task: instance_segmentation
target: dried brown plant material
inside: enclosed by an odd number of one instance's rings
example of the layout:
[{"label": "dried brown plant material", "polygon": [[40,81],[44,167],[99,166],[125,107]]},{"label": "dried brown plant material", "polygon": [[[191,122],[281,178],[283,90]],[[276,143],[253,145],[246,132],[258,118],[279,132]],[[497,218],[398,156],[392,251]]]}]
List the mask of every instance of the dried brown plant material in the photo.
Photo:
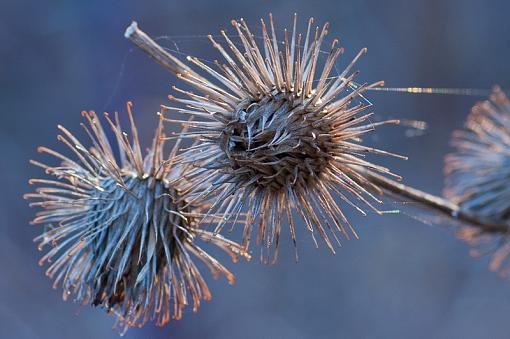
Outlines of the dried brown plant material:
[{"label": "dried brown plant material", "polygon": [[[305,36],[297,33],[295,16],[292,30],[278,39],[271,14],[268,27],[262,19],[262,43],[257,42],[244,19],[231,21],[240,42],[235,44],[226,32],[221,32],[224,44],[209,36],[210,41],[224,59],[224,63],[216,62],[215,68],[194,57],[188,57],[188,61],[209,76],[204,77],[185,70],[177,76],[184,82],[197,90],[198,94],[176,88],[177,95],[169,98],[177,104],[165,108],[196,118],[191,122],[178,121],[191,129],[179,137],[193,139],[196,143],[176,157],[177,164],[192,164],[196,168],[185,174],[190,184],[186,193],[197,201],[213,196],[216,202],[211,209],[223,212],[225,217],[217,226],[215,232],[221,232],[228,221],[236,220],[242,211],[248,211],[244,226],[243,245],[248,248],[255,225],[258,244],[262,244],[261,257],[264,261],[272,256],[276,260],[282,227],[287,219],[293,243],[296,244],[295,213],[303,220],[314,241],[318,233],[331,251],[335,253],[335,241],[339,242],[338,233],[347,239],[358,236],[344,214],[344,205],[350,205],[364,214],[365,206],[380,214],[378,188],[367,180],[361,168],[396,177],[388,168],[366,160],[366,154],[398,156],[382,150],[364,145],[361,138],[379,126],[400,122],[396,120],[373,123],[366,101],[361,100],[363,92],[382,83],[357,85],[353,80],[357,74],[351,69],[367,49],[362,49],[338,76],[331,76],[335,63],[343,51],[335,38],[324,61],[320,62],[321,48],[328,30],[327,22],[322,28],[313,28],[313,19],[309,20]],[[165,121],[177,122],[166,114]]]},{"label": "dried brown plant material", "polygon": [[86,147],[64,127],[59,126],[61,133],[58,139],[68,147],[72,156],[67,156],[42,146],[38,150],[62,161],[57,166],[50,166],[34,161],[52,179],[33,179],[29,182],[39,186],[35,193],[25,194],[25,198],[36,199],[30,205],[42,208],[32,223],[46,225],[45,231],[35,239],[41,250],[47,246],[51,247],[40,261],[41,265],[48,263],[47,275],[54,280],[54,287],[62,286],[64,299],[72,297],[77,303],[99,305],[116,316],[124,332],[130,326],[141,326],[152,320],[158,325],[165,325],[171,318],[180,319],[184,308],[190,304],[196,313],[202,300],[211,300],[211,293],[194,260],[202,261],[216,278],[223,274],[231,284],[235,281],[233,274],[199,246],[202,241],[210,243],[227,252],[235,262],[241,256],[250,258],[241,246],[219,235],[199,228],[197,220],[202,219],[203,210],[206,206],[189,203],[181,189],[183,172],[191,170],[187,165],[176,165],[172,161],[176,148],[166,158],[163,151],[164,141],[161,121],[157,129],[152,146],[143,157],[129,102],[128,107],[132,139],[122,130],[117,114],[113,120],[106,114],[106,120],[115,137],[118,154],[115,154],[101,123],[94,112],[82,112],[88,124],[82,124],[91,140],[93,147]]}]

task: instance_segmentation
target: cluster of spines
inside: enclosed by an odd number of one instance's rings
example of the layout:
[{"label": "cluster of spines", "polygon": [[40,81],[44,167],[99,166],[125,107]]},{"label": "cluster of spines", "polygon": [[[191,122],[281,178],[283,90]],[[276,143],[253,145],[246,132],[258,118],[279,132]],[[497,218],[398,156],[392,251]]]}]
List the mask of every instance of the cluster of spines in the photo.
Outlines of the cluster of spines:
[{"label": "cluster of spines", "polygon": [[[297,34],[295,15],[291,34],[286,29],[283,44],[278,40],[271,15],[268,27],[261,19],[263,48],[259,47],[245,20],[231,21],[241,42],[239,48],[225,32],[221,32],[230,52],[209,35],[211,42],[225,60],[225,64],[216,62],[217,70],[191,56],[187,59],[212,77],[214,82],[189,71],[177,75],[201,94],[173,88],[189,98],[169,97],[181,106],[165,108],[198,118],[191,123],[165,117],[166,121],[182,123],[192,129],[179,137],[195,139],[196,144],[182,152],[175,160],[179,164],[195,163],[197,168],[188,173],[187,177],[192,187],[189,192],[198,200],[204,197],[215,196],[216,203],[212,206],[227,216],[215,229],[219,233],[227,221],[235,218],[244,209],[248,209],[242,244],[249,246],[253,225],[258,223],[257,241],[264,245],[268,253],[274,247],[277,251],[282,221],[287,215],[292,241],[296,242],[292,211],[297,210],[313,237],[316,231],[334,253],[334,247],[327,233],[329,228],[337,240],[336,231],[349,238],[348,230],[358,237],[331,194],[337,194],[343,201],[364,213],[348,195],[380,213],[370,200],[380,203],[379,199],[365,187],[377,190],[357,169],[362,168],[392,175],[388,169],[362,159],[365,153],[389,155],[393,154],[359,144],[361,137],[379,125],[400,122],[396,120],[374,123],[370,121],[371,113],[363,113],[368,107],[364,104],[350,105],[366,90],[382,83],[355,85],[353,80],[358,72],[351,72],[352,67],[367,50],[363,48],[338,76],[330,76],[337,59],[343,51],[335,38],[319,73],[321,47],[328,30],[328,24],[312,29],[313,19],[309,20],[305,38]],[[300,151],[308,160],[292,168],[286,160],[300,161]],[[316,162],[315,169],[308,161]]]},{"label": "cluster of spines", "polygon": [[[119,165],[98,116],[92,112],[83,112],[89,126],[82,124],[94,147],[87,148],[64,127],[58,126],[64,135],[58,137],[72,152],[78,161],[45,147],[38,149],[62,161],[57,167],[31,161],[56,179],[31,179],[30,184],[42,185],[34,193],[26,194],[25,198],[39,200],[29,205],[43,207],[32,223],[49,225],[44,233],[35,239],[41,250],[47,245],[53,246],[40,260],[40,264],[51,263],[46,272],[54,281],[54,286],[63,285],[65,300],[71,294],[77,302],[103,306],[116,315],[123,329],[153,320],[158,325],[164,325],[172,318],[181,319],[183,308],[192,303],[194,312],[198,310],[201,300],[210,300],[211,294],[206,283],[190,255],[204,263],[214,276],[225,275],[231,284],[234,280],[233,274],[197,245],[199,240],[211,243],[223,250],[235,260],[240,256],[250,258],[242,247],[234,242],[199,227],[197,220],[202,218],[203,207],[188,203],[179,186],[187,166],[174,166],[175,147],[167,160],[163,158],[164,137],[160,120],[152,146],[144,158],[131,112],[131,103],[127,105],[133,138],[131,142],[121,127],[117,113],[114,121],[105,113],[106,119],[115,135],[120,161]],[[209,220],[216,220],[216,216],[210,216]]]}]

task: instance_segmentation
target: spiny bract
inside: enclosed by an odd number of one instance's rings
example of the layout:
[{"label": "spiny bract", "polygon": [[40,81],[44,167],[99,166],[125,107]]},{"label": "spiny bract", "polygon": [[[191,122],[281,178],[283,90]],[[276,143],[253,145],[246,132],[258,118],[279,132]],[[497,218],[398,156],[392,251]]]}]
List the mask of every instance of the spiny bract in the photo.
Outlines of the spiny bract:
[{"label": "spiny bract", "polygon": [[180,319],[185,306],[192,303],[194,312],[198,310],[201,300],[210,300],[211,294],[206,283],[192,259],[192,255],[204,263],[215,277],[222,274],[233,284],[235,276],[195,243],[202,240],[213,244],[226,252],[236,261],[239,255],[249,257],[239,245],[220,236],[198,228],[196,219],[203,218],[201,211],[203,207],[188,203],[179,188],[186,166],[171,164],[175,149],[166,160],[163,156],[163,141],[161,120],[152,145],[144,158],[128,103],[132,137],[131,143],[121,128],[117,114],[114,121],[105,113],[106,119],[115,135],[119,153],[119,163],[99,120],[94,112],[82,112],[89,125],[82,124],[94,145],[89,150],[64,127],[58,126],[62,133],[58,138],[72,151],[77,161],[45,147],[40,147],[39,151],[55,157],[62,161],[59,166],[49,166],[33,161],[55,179],[31,179],[30,183],[42,186],[35,192],[24,197],[38,200],[30,205],[43,207],[32,223],[47,225],[47,229],[36,240],[41,250],[45,245],[53,246],[39,261],[51,263],[45,274],[54,279],[54,286],[62,285],[65,299],[72,295],[76,302],[102,306],[116,315],[124,330],[131,326],[140,326],[150,320],[164,326],[171,318]]},{"label": "spiny bract", "polygon": [[[371,113],[366,113],[367,104],[360,99],[365,90],[382,83],[356,85],[353,80],[357,72],[351,73],[351,68],[366,49],[361,50],[339,76],[330,76],[338,58],[343,51],[334,39],[329,54],[320,50],[328,29],[328,23],[312,32],[313,19],[309,20],[307,32],[304,38],[296,32],[296,15],[290,35],[285,29],[283,42],[278,40],[270,14],[270,30],[262,19],[262,47],[257,43],[244,19],[231,21],[240,42],[236,44],[223,30],[221,33],[230,52],[211,36],[210,40],[226,61],[215,69],[196,58],[188,56],[188,60],[208,74],[213,82],[192,71],[177,75],[184,81],[198,90],[201,94],[175,89],[189,98],[169,98],[185,106],[166,107],[197,118],[192,122],[180,121],[192,129],[179,136],[195,139],[197,143],[179,155],[176,161],[181,164],[194,163],[197,168],[186,174],[192,184],[189,192],[197,201],[206,196],[215,196],[216,202],[213,207],[224,213],[225,219],[217,225],[216,232],[220,232],[228,220],[235,220],[244,209],[248,211],[244,229],[243,244],[248,247],[253,225],[258,225],[257,241],[264,244],[261,253],[262,261],[271,256],[276,260],[283,218],[287,218],[292,239],[296,245],[293,211],[297,211],[315,240],[314,234],[318,232],[330,249],[335,252],[328,231],[338,240],[336,232],[341,232],[345,238],[349,238],[349,232],[357,236],[335,199],[335,195],[364,214],[353,200],[360,201],[379,213],[371,201],[380,202],[370,191],[380,191],[362,175],[368,169],[391,175],[389,169],[364,160],[365,153],[389,155],[390,153],[360,144],[360,137],[382,124],[399,122],[394,120],[376,123],[370,121]],[[323,63],[319,58],[322,53],[328,56]]]}]

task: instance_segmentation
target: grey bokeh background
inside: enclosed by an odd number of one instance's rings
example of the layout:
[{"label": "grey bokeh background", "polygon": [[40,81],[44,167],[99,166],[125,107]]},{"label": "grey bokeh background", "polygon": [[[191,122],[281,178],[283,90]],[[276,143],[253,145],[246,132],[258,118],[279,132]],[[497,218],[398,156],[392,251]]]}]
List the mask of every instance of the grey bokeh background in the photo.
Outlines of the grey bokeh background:
[{"label": "grey bokeh background", "polygon": [[[157,36],[201,35],[227,28],[231,18],[244,17],[257,28],[259,18],[272,11],[281,27],[289,25],[291,13],[298,12],[302,19],[313,15],[318,22],[331,21],[330,37],[339,36],[347,51],[342,65],[362,47],[369,47],[369,54],[359,63],[360,81],[386,80],[389,86],[422,86],[487,88],[496,83],[510,89],[509,1],[441,0],[417,1],[209,1],[66,1],[2,0],[0,4],[0,193],[0,338],[118,338],[117,332],[110,330],[113,320],[100,310],[63,302],[59,291],[54,291],[37,263],[39,255],[31,239],[42,230],[27,224],[34,213],[20,197],[29,190],[27,179],[41,174],[28,164],[28,159],[36,157],[36,145],[58,146],[56,124],[62,124],[74,131],[79,131],[80,110],[123,110],[126,100],[133,100],[143,139],[148,142],[155,123],[154,113],[177,81],[123,38],[124,28],[135,18],[146,31]],[[211,281],[214,300],[204,304],[198,314],[187,311],[183,320],[162,328],[131,329],[126,338],[509,338],[510,282],[499,278],[486,269],[486,259],[470,259],[467,247],[454,238],[452,231],[439,227],[430,227],[405,216],[363,217],[348,209],[346,213],[361,235],[361,240],[346,242],[334,257],[323,247],[316,250],[306,232],[299,233],[300,263],[294,263],[290,240],[283,241],[280,262],[275,266],[263,266],[255,260],[245,265],[228,264],[237,275],[237,284],[229,287],[224,280]],[[478,98],[461,96],[427,96],[373,93],[370,97],[379,116],[427,120],[431,129],[422,137],[406,138],[403,128],[381,128],[370,143],[410,156],[409,161],[381,160],[403,176],[408,183],[439,195],[442,187],[442,158],[448,151],[448,139],[452,130],[460,127],[470,107]],[[218,57],[205,39],[172,38],[181,51],[210,59]],[[162,43],[171,48],[177,47],[170,39],[161,39]]]}]

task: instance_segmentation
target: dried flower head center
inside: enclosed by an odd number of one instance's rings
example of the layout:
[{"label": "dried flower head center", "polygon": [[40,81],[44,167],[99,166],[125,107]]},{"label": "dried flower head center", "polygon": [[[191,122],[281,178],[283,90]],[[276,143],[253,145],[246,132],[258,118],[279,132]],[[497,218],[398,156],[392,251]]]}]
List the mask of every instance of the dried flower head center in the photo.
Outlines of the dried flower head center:
[{"label": "dried flower head center", "polygon": [[[169,269],[165,260],[151,261],[150,258],[160,258],[169,257],[171,261],[179,252],[179,243],[188,235],[182,230],[190,228],[191,220],[183,215],[187,209],[179,199],[176,191],[166,186],[164,181],[151,178],[123,177],[127,189],[120,189],[116,181],[110,178],[105,179],[101,186],[105,190],[97,195],[96,205],[92,209],[89,215],[90,222],[89,231],[90,235],[100,232],[100,236],[93,237],[92,245],[97,251],[110,254],[108,260],[98,260],[95,264],[100,265],[101,272],[113,271],[117,273],[112,275],[106,275],[98,280],[99,285],[92,300],[93,305],[104,305],[109,309],[124,300],[126,292],[124,286],[128,286],[143,289],[146,282],[139,279],[144,276],[140,267],[145,267],[156,275],[162,274],[164,270]],[[166,244],[156,239],[164,237],[170,241]],[[107,227],[100,221],[111,220]],[[120,274],[120,278],[115,284],[116,274]],[[119,241],[127,237],[130,241]],[[158,235],[156,230],[164,233]],[[119,248],[114,247],[120,243]]]},{"label": "dried flower head center", "polygon": [[315,111],[313,116],[307,116],[307,109],[300,97],[295,97],[294,93],[280,93],[270,97],[266,97],[259,101],[248,104],[243,104],[235,111],[233,120],[225,127],[221,135],[220,146],[230,161],[233,169],[250,169],[240,174],[247,180],[261,186],[277,189],[289,184],[293,185],[299,180],[307,182],[318,177],[327,164],[328,160],[326,143],[330,139],[329,134],[324,135],[320,129],[326,127],[317,122],[318,115]]}]

